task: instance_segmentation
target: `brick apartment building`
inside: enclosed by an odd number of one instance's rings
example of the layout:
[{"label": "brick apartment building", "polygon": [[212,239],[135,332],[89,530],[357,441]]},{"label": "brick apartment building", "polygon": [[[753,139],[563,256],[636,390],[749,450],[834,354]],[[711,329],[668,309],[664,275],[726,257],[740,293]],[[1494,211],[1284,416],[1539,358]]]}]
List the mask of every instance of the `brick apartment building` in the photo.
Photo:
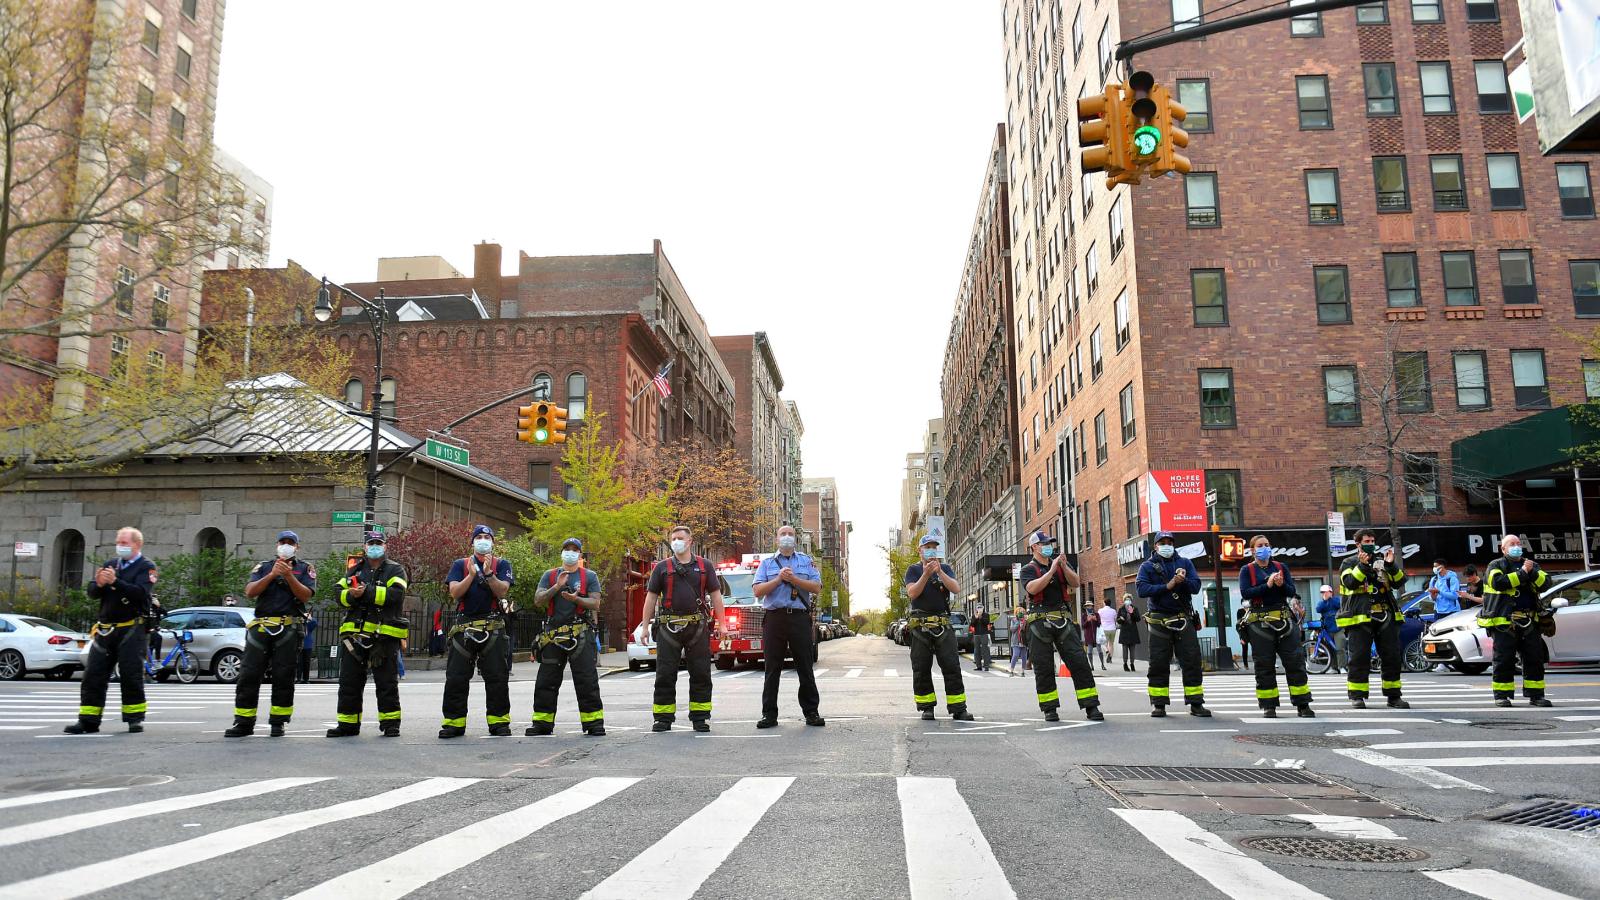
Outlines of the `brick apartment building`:
[{"label": "brick apartment building", "polygon": [[736,548],[738,552],[770,552],[776,547],[776,528],[785,521],[783,514],[789,506],[788,452],[791,441],[798,443],[798,434],[793,434],[785,402],[780,396],[784,383],[770,339],[764,331],[750,335],[714,336],[712,342],[735,381],[735,444],[759,488],[759,496],[769,504],[760,509],[748,545]]},{"label": "brick apartment building", "polygon": [[783,400],[783,434],[781,440],[782,459],[780,476],[783,486],[780,522],[794,525],[801,533],[801,540],[805,540],[804,530],[802,449],[801,444],[804,432],[804,423],[795,400]]},{"label": "brick apartment building", "polygon": [[960,578],[976,586],[977,600],[993,610],[993,583],[1009,576],[988,571],[985,562],[1018,552],[1020,521],[1017,394],[1012,388],[1015,376],[1007,187],[1005,128],[998,125],[983,180],[958,292],[941,374],[943,421],[961,426],[944,428],[943,476],[948,558]]},{"label": "brick apartment building", "polygon": [[811,548],[808,552],[831,565],[838,574],[841,583],[848,589],[849,583],[849,536],[853,529],[850,521],[840,519],[839,494],[836,480],[830,477],[804,478],[802,501],[804,527],[811,540]]},{"label": "brick apartment building", "polygon": [[[1371,447],[1384,415],[1371,394],[1386,388],[1391,421],[1412,423],[1395,448],[1405,453],[1399,517],[1413,573],[1424,572],[1436,551],[1458,563],[1487,561],[1484,539],[1500,531],[1493,496],[1465,490],[1478,473],[1451,470],[1450,443],[1592,393],[1600,381],[1572,333],[1588,333],[1600,310],[1600,224],[1594,219],[1593,174],[1582,156],[1540,156],[1533,123],[1517,124],[1501,60],[1521,36],[1516,3],[1392,1],[1263,25],[1145,53],[1136,63],[1173,87],[1188,110],[1192,174],[1112,189],[1077,168],[1075,100],[1119,78],[1111,59],[1117,41],[1208,14],[1201,0],[1154,4],[1006,0],[1005,13],[1008,166],[1024,528],[1068,532],[1094,598],[1121,592],[1147,548],[1150,472],[1196,471],[1219,496],[1217,524],[1297,550],[1297,569],[1319,578],[1329,562],[1322,532],[1327,511],[1340,510],[1351,525],[1384,523],[1389,505],[1384,456]],[[1564,487],[1546,479],[1505,484],[1507,523],[1521,531],[1577,531],[1569,476]],[[1200,522],[1179,541],[1208,541]]]}]

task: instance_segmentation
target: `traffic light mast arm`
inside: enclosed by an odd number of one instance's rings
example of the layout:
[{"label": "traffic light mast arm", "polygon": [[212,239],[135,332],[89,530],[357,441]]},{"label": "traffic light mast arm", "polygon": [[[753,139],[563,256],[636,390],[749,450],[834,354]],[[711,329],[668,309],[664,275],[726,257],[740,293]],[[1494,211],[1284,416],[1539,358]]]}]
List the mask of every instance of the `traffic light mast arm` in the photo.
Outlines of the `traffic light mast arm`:
[{"label": "traffic light mast arm", "polygon": [[[441,429],[442,433],[448,434],[451,429],[481,414],[519,398],[533,391],[534,387],[530,386],[491,402],[448,424]],[[380,475],[402,460],[426,446],[426,438],[424,440],[404,450],[400,454],[377,470]]]},{"label": "traffic light mast arm", "polygon": [[1114,54],[1115,60],[1129,62],[1139,53],[1216,34],[1293,17],[1336,10],[1369,3],[1373,0],[1312,0],[1301,5],[1273,4],[1270,8],[1224,17],[1212,22],[1206,22],[1179,30],[1128,40],[1119,44]]}]

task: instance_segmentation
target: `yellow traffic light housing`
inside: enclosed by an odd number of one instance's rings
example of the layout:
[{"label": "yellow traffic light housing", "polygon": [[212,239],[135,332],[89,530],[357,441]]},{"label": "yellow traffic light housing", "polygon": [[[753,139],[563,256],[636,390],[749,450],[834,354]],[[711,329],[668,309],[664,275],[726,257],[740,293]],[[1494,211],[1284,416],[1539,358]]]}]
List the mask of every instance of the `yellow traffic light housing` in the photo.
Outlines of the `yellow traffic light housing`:
[{"label": "yellow traffic light housing", "polygon": [[517,440],[521,442],[538,443],[535,439],[535,405],[518,406],[518,423]]},{"label": "yellow traffic light housing", "polygon": [[1079,98],[1077,102],[1079,123],[1080,165],[1084,174],[1104,170],[1109,180],[1131,168],[1127,142],[1128,130],[1127,113],[1122,84],[1108,82],[1102,95]]},{"label": "yellow traffic light housing", "polygon": [[518,407],[518,440],[537,445],[546,445],[566,443],[567,411],[547,401],[540,401],[531,405]]},{"label": "yellow traffic light housing", "polygon": [[1170,89],[1159,85],[1152,88],[1151,97],[1156,106],[1156,118],[1154,124],[1166,138],[1160,143],[1155,164],[1151,168],[1152,175],[1163,175],[1169,172],[1188,174],[1191,170],[1191,163],[1187,157],[1175,151],[1189,146],[1189,134],[1178,125],[1187,118],[1186,108],[1174,100]]},{"label": "yellow traffic light housing", "polygon": [[550,428],[547,444],[562,444],[567,441],[568,413],[567,409],[551,405],[550,410]]}]

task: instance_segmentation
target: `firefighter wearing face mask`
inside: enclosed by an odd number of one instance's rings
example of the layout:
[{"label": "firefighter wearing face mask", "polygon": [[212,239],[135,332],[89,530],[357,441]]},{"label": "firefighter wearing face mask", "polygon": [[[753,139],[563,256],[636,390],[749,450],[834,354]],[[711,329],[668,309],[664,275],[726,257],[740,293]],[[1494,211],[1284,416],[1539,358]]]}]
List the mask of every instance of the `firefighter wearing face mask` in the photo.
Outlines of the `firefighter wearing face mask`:
[{"label": "firefighter wearing face mask", "polygon": [[510,639],[505,623],[504,600],[515,579],[510,562],[493,554],[493,531],[486,525],[477,525],[472,532],[472,555],[454,561],[446,579],[447,589],[457,604],[457,620],[447,636],[447,660],[442,709],[443,718],[438,738],[447,739],[465,735],[470,681],[475,668],[484,679],[486,722],[490,736],[510,736],[509,661],[506,645]]},{"label": "firefighter wearing face mask", "polygon": [[1039,530],[1029,540],[1033,560],[1021,567],[1021,579],[1031,607],[1025,618],[1024,636],[1034,669],[1037,700],[1047,722],[1058,722],[1060,702],[1054,658],[1057,652],[1069,670],[1077,702],[1090,720],[1103,721],[1098,692],[1079,626],[1073,612],[1070,592],[1080,584],[1077,572],[1058,555],[1056,538]]},{"label": "firefighter wearing face mask", "polygon": [[605,736],[604,715],[596,664],[597,652],[593,616],[600,606],[603,594],[598,576],[582,564],[582,541],[573,536],[562,543],[561,566],[546,573],[539,582],[535,599],[546,611],[543,628],[537,639],[538,668],[531,725],[525,733],[528,737],[553,734],[559,691],[565,668],[570,666],[579,708],[579,720],[584,734],[592,737]]},{"label": "firefighter wearing face mask", "polygon": [[1155,554],[1140,565],[1136,585],[1139,596],[1148,599],[1148,610],[1145,615],[1150,637],[1150,655],[1147,690],[1152,704],[1152,717],[1164,717],[1170,698],[1169,671],[1171,659],[1176,655],[1182,671],[1184,699],[1192,716],[1211,717],[1211,712],[1203,706],[1202,659],[1196,631],[1200,620],[1192,605],[1192,596],[1202,588],[1199,577],[1191,561],[1176,554],[1174,537],[1170,531],[1157,532]]},{"label": "firefighter wearing face mask", "polygon": [[1496,706],[1511,707],[1514,694],[1517,662],[1521,660],[1523,696],[1535,707],[1549,707],[1553,704],[1544,697],[1546,652],[1541,629],[1553,627],[1552,611],[1540,608],[1539,593],[1548,582],[1548,575],[1526,554],[1520,538],[1513,534],[1502,538],[1502,556],[1489,564],[1484,582],[1484,601],[1476,623],[1487,629],[1493,640],[1492,688]]},{"label": "firefighter wearing face mask", "polygon": [[347,609],[340,627],[340,675],[337,698],[336,726],[325,733],[330,739],[359,735],[365,685],[370,672],[375,685],[380,733],[386,738],[400,735],[401,711],[397,676],[397,660],[408,630],[404,609],[406,574],[404,568],[386,557],[386,539],[382,531],[367,532],[364,559],[351,567],[340,581],[339,604]]},{"label": "firefighter wearing face mask", "polygon": [[237,683],[233,725],[223,733],[232,739],[253,734],[258,712],[259,693],[263,676],[270,671],[271,684],[270,733],[274,738],[283,736],[294,709],[295,668],[303,641],[307,603],[315,592],[316,574],[313,565],[297,558],[298,536],[294,531],[284,531],[279,534],[275,560],[263,562],[255,568],[244,591],[246,597],[255,600],[255,618],[247,625],[244,658]]},{"label": "firefighter wearing face mask", "polygon": [[1243,625],[1255,659],[1256,697],[1264,718],[1276,718],[1280,695],[1277,684],[1275,667],[1277,660],[1282,659],[1291,702],[1300,717],[1314,717],[1305,661],[1305,652],[1289,600],[1297,596],[1292,575],[1285,564],[1272,560],[1270,541],[1265,535],[1256,535],[1251,541],[1253,560],[1240,569],[1240,593],[1247,605]]},{"label": "firefighter wearing face mask", "polygon": [[944,678],[947,708],[953,720],[971,721],[974,717],[968,710],[960,664],[957,636],[950,622],[950,597],[959,590],[952,568],[938,557],[940,538],[928,533],[920,541],[921,562],[910,565],[903,578],[910,605],[905,626],[909,635],[914,700],[923,720],[934,720],[937,696],[932,676],[932,665],[936,659]]},{"label": "firefighter wearing face mask", "polygon": [[1395,593],[1404,586],[1405,576],[1403,569],[1395,563],[1394,548],[1379,555],[1374,531],[1362,530],[1356,534],[1357,555],[1340,573],[1341,603],[1336,623],[1346,637],[1346,652],[1348,661],[1347,692],[1353,708],[1365,708],[1369,692],[1372,648],[1376,644],[1381,666],[1382,691],[1390,708],[1409,709],[1409,703],[1401,698],[1403,655],[1400,638],[1402,624]]}]

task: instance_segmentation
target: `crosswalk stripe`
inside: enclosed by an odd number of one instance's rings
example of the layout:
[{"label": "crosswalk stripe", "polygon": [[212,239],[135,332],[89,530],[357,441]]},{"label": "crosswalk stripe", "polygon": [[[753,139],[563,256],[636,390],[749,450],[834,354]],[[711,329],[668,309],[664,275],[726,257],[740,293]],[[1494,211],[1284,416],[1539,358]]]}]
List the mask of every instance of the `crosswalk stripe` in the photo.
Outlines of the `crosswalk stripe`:
[{"label": "crosswalk stripe", "polygon": [[0,799],[0,808],[11,808],[73,799],[121,790],[125,788],[86,788],[82,789],[71,789],[38,793],[16,797]]},{"label": "crosswalk stripe", "polygon": [[1569,895],[1550,890],[1511,875],[1490,869],[1453,869],[1442,871],[1424,871],[1427,877],[1460,891],[1490,900],[1577,900]]},{"label": "crosswalk stripe", "polygon": [[1558,747],[1585,746],[1600,745],[1600,739],[1564,739],[1560,740],[1480,740],[1426,741],[1371,744],[1370,749],[1381,751],[1390,750],[1453,749],[1525,748],[1552,746]]},{"label": "crosswalk stripe", "polygon": [[1285,900],[1329,900],[1326,897],[1278,873],[1257,860],[1243,855],[1220,838],[1179,813],[1159,810],[1111,809],[1114,813],[1136,829],[1155,846],[1204,879],[1225,895],[1236,898],[1273,897]]},{"label": "crosswalk stripe", "polygon": [[[583,896],[579,900],[631,900],[647,896],[657,900],[689,900],[744,839],[771,806],[788,790],[795,777],[748,777],[742,779]],[[663,879],[662,873],[671,873],[670,879]]]},{"label": "crosswalk stripe", "polygon": [[330,780],[329,777],[287,777],[243,784],[204,793],[185,795],[109,809],[82,813],[0,829],[0,848],[63,835],[98,826],[256,796],[268,792]]},{"label": "crosswalk stripe", "polygon": [[0,725],[0,731],[10,731],[37,730],[45,728],[45,725]]},{"label": "crosswalk stripe", "polygon": [[749,675],[755,670],[750,670],[742,670],[730,673],[724,676],[726,678],[737,678]]},{"label": "crosswalk stripe", "polygon": [[597,777],[525,806],[477,822],[357,870],[351,871],[294,896],[293,900],[340,900],[359,897],[363,900],[394,900],[530,835],[555,822],[593,806],[641,780],[637,777]]},{"label": "crosswalk stripe", "polygon": [[815,669],[813,673],[814,676],[820,676],[830,671],[827,667],[823,668]]},{"label": "crosswalk stripe", "polygon": [[883,671],[883,677],[898,677],[898,670],[893,668],[885,668]]},{"label": "crosswalk stripe", "polygon": [[846,678],[856,678],[861,676],[863,669],[861,668],[858,667],[849,669],[844,676]]},{"label": "crosswalk stripe", "polygon": [[1334,815],[1294,814],[1290,817],[1310,823],[1319,830],[1346,837],[1385,840],[1406,840],[1386,826],[1374,821],[1358,817]]},{"label": "crosswalk stripe", "polygon": [[1355,748],[1335,748],[1332,752],[1407,776],[1437,789],[1451,789],[1460,788],[1493,794],[1493,789],[1433,769],[1423,761],[1405,760],[1387,755],[1365,747]]},{"label": "crosswalk stripe", "polygon": [[911,896],[914,900],[931,900],[935,898],[1016,898],[1015,894],[969,808],[960,795],[952,778],[906,777],[897,779]]},{"label": "crosswalk stripe", "polygon": [[480,780],[472,778],[431,778],[380,794],[311,810],[269,818],[111,860],[54,873],[0,887],[0,900],[29,900],[42,896],[69,898],[83,896],[235,852],[311,828],[384,811],[458,790]]}]

